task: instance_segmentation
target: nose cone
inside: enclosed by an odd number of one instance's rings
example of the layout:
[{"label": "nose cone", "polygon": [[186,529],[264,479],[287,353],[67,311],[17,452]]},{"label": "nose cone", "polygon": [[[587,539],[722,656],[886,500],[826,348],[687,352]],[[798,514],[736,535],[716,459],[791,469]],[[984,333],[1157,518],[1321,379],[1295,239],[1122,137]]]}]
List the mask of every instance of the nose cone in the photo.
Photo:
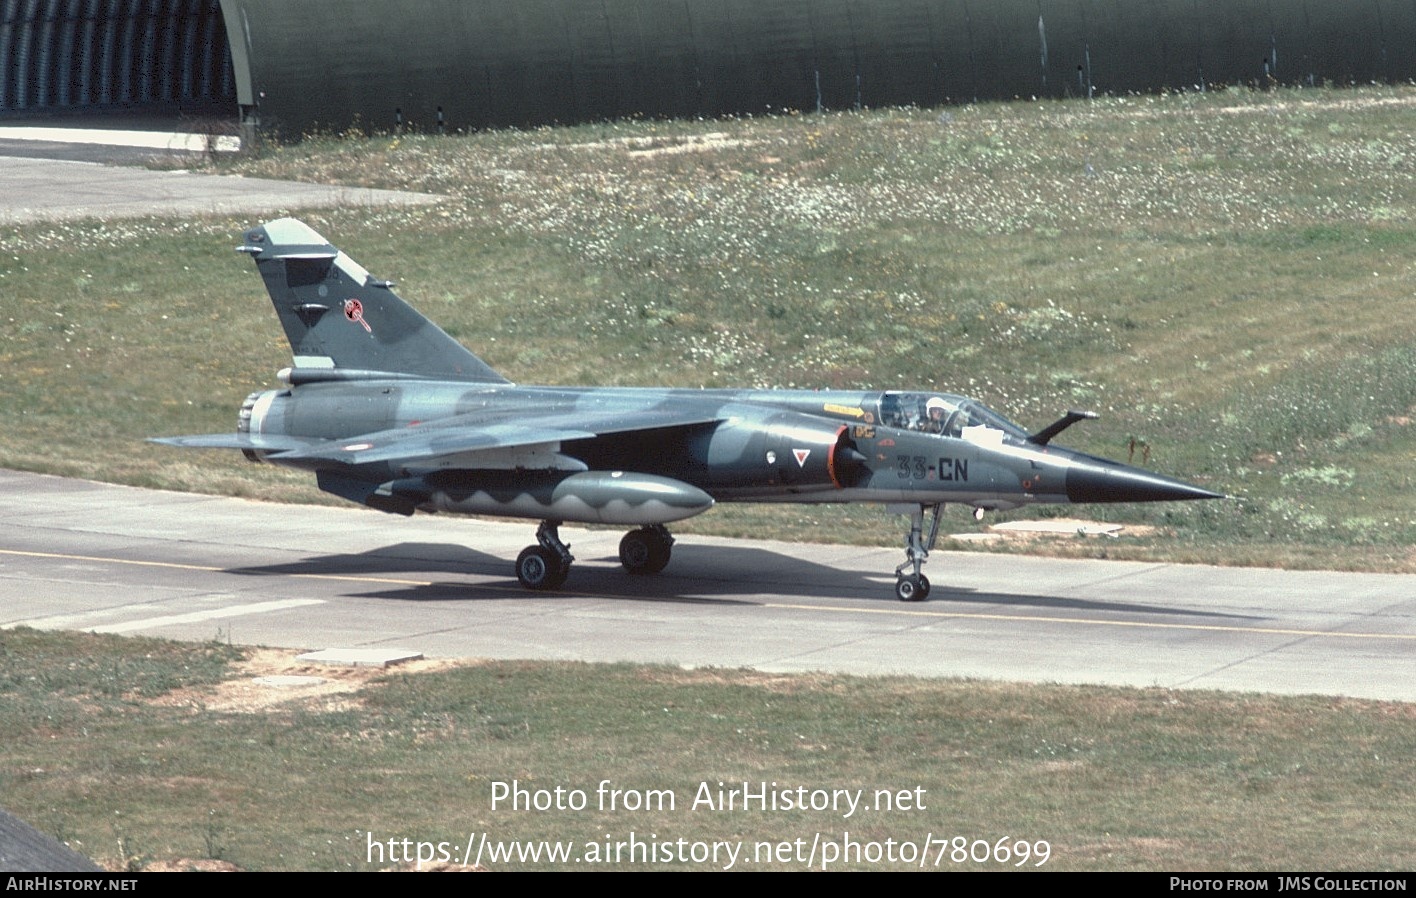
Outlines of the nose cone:
[{"label": "nose cone", "polygon": [[1171,478],[1133,467],[1091,456],[1077,454],[1072,458],[1066,477],[1066,493],[1071,503],[1104,503],[1176,501],[1225,498],[1223,494],[1217,493]]}]

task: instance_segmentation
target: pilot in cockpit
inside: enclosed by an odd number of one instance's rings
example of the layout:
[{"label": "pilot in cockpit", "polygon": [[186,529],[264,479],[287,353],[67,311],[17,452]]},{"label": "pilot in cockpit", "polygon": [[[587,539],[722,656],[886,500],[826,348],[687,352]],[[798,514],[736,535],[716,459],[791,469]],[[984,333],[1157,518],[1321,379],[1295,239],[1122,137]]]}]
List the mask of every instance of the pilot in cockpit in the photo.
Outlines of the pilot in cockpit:
[{"label": "pilot in cockpit", "polygon": [[944,400],[936,395],[929,398],[926,404],[926,419],[923,423],[923,429],[928,432],[938,434],[943,432],[945,421],[948,409]]},{"label": "pilot in cockpit", "polygon": [[957,406],[942,396],[922,394],[900,394],[886,393],[881,402],[881,421],[887,425],[927,433],[958,436],[961,412]]}]

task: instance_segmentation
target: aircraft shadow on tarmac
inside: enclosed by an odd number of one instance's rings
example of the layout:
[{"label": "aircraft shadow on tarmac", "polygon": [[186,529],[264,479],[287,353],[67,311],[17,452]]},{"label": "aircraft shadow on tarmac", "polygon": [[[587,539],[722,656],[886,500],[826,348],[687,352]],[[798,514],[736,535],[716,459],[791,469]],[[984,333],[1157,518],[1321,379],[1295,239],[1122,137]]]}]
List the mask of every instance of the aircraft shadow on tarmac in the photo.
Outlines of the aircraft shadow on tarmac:
[{"label": "aircraft shadow on tarmac", "polygon": [[658,602],[762,604],[758,598],[763,591],[845,599],[884,598],[887,592],[878,580],[755,548],[721,548],[678,544],[669,571],[653,576],[636,576],[626,573],[615,556],[577,552],[577,563],[567,584],[558,591],[534,592],[523,589],[515,577],[510,559],[454,544],[402,543],[362,553],[314,556],[298,562],[231,569],[234,574],[390,578],[402,576],[432,580],[442,573],[478,579],[403,585],[370,591],[360,589],[357,595],[409,601],[553,600],[587,596]]},{"label": "aircraft shadow on tarmac", "polygon": [[[357,588],[350,595],[405,601],[435,601],[544,600],[583,597],[697,604],[759,605],[783,595],[814,599],[865,601],[912,608],[949,603],[1084,612],[1102,612],[1225,619],[1259,619],[1251,616],[1149,604],[984,591],[937,582],[929,601],[920,606],[897,602],[886,577],[850,571],[747,546],[700,546],[678,543],[670,569],[651,577],[626,574],[615,556],[582,554],[564,589],[537,593],[520,588],[507,558],[451,543],[401,543],[363,553],[318,555],[296,562],[231,569],[230,573],[258,576],[397,577],[401,575],[437,582],[397,584],[373,590]],[[439,573],[490,579],[490,581],[435,581]],[[948,563],[937,565],[937,577],[946,577]]]}]

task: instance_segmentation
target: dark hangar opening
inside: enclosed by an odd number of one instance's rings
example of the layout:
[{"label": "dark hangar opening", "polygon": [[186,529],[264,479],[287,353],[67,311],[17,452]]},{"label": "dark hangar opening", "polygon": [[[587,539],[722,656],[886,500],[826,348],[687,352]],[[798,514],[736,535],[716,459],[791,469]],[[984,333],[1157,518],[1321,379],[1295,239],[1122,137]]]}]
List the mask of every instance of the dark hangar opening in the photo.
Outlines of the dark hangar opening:
[{"label": "dark hangar opening", "polygon": [[87,113],[236,118],[237,96],[231,52],[219,0],[0,0],[0,117]]}]

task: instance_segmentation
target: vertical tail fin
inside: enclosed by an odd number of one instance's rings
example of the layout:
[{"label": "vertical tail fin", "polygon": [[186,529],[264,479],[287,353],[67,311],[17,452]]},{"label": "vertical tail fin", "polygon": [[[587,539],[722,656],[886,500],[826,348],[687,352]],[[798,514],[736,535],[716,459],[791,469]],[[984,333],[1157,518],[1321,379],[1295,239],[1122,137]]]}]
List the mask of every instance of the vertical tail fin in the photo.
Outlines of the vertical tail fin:
[{"label": "vertical tail fin", "polygon": [[334,367],[493,383],[507,383],[506,379],[398,297],[391,288],[393,283],[377,279],[303,222],[286,217],[246,231],[240,251],[253,256],[288,339],[297,367]]}]

